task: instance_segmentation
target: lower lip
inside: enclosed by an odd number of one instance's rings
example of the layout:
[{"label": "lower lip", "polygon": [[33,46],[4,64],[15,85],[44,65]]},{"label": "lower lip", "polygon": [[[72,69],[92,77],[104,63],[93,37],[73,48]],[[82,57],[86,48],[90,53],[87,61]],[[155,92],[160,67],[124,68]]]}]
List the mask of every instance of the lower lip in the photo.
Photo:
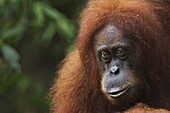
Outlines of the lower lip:
[{"label": "lower lip", "polygon": [[[118,92],[120,93],[115,94],[111,94],[110,92],[109,96],[113,98],[116,98],[124,94],[129,88],[130,87],[126,87],[121,90],[115,91],[115,93]],[[119,92],[120,91],[122,92]],[[114,93],[114,92],[113,91],[113,93]]]}]

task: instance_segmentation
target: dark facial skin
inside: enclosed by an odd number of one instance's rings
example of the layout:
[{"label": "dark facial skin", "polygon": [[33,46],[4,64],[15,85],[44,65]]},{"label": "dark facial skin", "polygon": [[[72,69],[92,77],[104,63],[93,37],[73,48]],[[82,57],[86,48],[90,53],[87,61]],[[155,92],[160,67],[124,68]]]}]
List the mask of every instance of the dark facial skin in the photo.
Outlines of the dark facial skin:
[{"label": "dark facial skin", "polygon": [[[137,98],[143,93],[139,94],[136,93],[139,93],[138,90],[143,90],[143,87],[145,90],[146,82],[145,84],[145,79],[140,75],[140,71],[136,68],[139,67],[135,61],[135,41],[128,37],[125,37],[117,27],[112,24],[108,24],[103,28],[99,30],[95,36],[94,43],[94,47],[97,60],[99,64],[99,69],[102,77],[101,84],[101,88],[104,93],[113,103],[114,104],[121,104],[121,105],[125,104],[129,104],[132,102],[137,101]],[[142,83],[142,87],[141,89],[141,85]]]}]

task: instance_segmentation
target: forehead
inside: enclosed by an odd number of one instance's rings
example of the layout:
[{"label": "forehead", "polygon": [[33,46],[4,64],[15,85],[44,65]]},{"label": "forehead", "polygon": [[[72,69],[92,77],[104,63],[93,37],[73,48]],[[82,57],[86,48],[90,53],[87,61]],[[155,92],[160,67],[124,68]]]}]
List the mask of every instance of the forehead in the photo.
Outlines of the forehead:
[{"label": "forehead", "polygon": [[106,45],[108,46],[113,44],[113,43],[115,44],[123,41],[123,37],[121,32],[117,27],[112,24],[107,24],[107,25],[100,29],[96,34],[94,38],[94,44],[97,45],[95,44],[100,45]]}]

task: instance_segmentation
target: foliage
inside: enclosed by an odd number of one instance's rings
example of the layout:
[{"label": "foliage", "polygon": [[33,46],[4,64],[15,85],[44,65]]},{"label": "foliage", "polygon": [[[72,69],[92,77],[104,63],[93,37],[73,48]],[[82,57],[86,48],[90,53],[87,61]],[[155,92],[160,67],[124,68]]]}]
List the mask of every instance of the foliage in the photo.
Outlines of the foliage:
[{"label": "foliage", "polygon": [[[63,55],[66,54],[69,46],[74,40],[76,28],[76,22],[67,17],[64,12],[57,10],[56,6],[52,6],[55,1],[51,1],[45,0],[42,1],[38,0],[0,0],[0,54],[0,108],[2,113],[39,113],[48,112],[49,103],[47,98],[45,99],[48,90],[51,83],[48,82],[44,84],[41,76],[37,75],[41,82],[35,82],[34,77],[28,74],[35,70],[33,70],[26,72],[27,68],[32,66],[33,64],[29,66],[28,62],[24,65],[25,58],[28,57],[31,59],[28,61],[35,60],[36,54],[43,53],[46,49],[51,51],[49,52],[49,56],[53,56],[57,55],[58,61],[62,59]],[[58,4],[63,6],[69,2],[65,0],[66,1],[58,1]],[[28,44],[29,47],[26,51],[25,47],[26,46],[22,46]],[[55,51],[60,49],[61,53],[60,54]],[[55,45],[53,41],[57,43],[58,40],[59,45]],[[34,48],[36,46],[41,49]],[[41,65],[35,64],[37,67]],[[42,71],[41,74],[43,69],[35,71]],[[28,54],[32,52],[34,54]],[[48,75],[52,75],[49,72]],[[43,60],[40,61],[43,62]]]}]

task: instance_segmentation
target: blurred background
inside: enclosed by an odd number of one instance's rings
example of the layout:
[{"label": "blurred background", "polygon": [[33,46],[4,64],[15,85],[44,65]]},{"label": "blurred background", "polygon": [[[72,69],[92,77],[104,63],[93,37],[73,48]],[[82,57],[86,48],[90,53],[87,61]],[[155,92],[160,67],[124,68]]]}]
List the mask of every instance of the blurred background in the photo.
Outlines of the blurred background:
[{"label": "blurred background", "polygon": [[49,90],[53,82],[55,77],[55,73],[64,57],[71,49],[71,45],[75,42],[75,38],[76,38],[79,20],[79,15],[87,1],[85,0],[0,0],[0,113],[49,113],[50,102],[47,96]]}]

